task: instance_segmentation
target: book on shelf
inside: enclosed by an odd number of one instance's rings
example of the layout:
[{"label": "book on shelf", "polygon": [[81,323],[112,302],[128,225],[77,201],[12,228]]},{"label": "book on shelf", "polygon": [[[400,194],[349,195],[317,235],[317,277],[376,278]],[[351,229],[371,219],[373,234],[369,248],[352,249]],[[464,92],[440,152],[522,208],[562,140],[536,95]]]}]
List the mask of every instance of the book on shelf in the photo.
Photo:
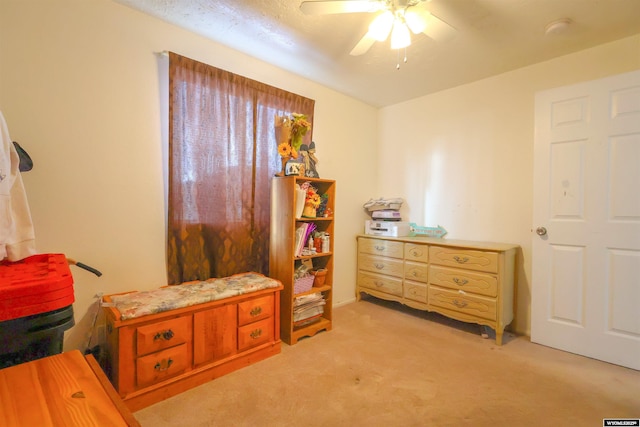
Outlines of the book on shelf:
[{"label": "book on shelf", "polygon": [[302,223],[297,226],[295,234],[295,250],[294,255],[297,257],[301,255],[305,242],[304,238],[306,234],[306,229],[308,225],[307,223]]},{"label": "book on shelf", "polygon": [[298,223],[295,233],[295,256],[298,257],[302,255],[304,248],[313,232],[316,228],[316,224],[311,222],[305,222],[303,223]]}]

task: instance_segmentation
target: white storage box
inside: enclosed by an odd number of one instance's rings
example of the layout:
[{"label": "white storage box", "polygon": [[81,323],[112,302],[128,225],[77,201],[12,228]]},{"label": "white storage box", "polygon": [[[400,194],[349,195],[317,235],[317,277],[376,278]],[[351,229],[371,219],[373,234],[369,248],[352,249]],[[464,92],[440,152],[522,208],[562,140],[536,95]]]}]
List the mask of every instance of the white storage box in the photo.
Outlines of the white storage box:
[{"label": "white storage box", "polygon": [[402,237],[410,235],[410,222],[386,221],[367,220],[365,223],[365,234],[392,237]]}]

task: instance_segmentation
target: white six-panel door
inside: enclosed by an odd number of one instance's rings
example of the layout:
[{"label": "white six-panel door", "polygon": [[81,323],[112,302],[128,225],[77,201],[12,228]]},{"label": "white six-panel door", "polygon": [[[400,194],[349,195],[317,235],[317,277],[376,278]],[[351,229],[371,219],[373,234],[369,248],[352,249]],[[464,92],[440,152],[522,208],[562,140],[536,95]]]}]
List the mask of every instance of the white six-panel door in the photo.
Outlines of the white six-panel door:
[{"label": "white six-panel door", "polygon": [[535,102],[534,188],[531,339],[537,343],[640,370],[640,70],[599,80],[537,93]]}]

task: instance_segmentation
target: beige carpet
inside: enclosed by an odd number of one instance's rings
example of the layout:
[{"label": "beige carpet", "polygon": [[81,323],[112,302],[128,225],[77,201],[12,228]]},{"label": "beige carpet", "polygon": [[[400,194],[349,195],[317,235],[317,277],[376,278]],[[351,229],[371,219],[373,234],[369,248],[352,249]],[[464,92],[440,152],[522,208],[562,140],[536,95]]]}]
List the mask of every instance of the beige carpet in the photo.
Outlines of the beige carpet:
[{"label": "beige carpet", "polygon": [[640,417],[640,372],[533,344],[527,338],[505,334],[503,347],[496,346],[493,340],[480,338],[480,327],[449,320],[434,313],[426,313],[369,298],[363,301],[334,309],[334,330],[301,341],[294,346],[284,345],[280,354],[134,413],[144,427],[185,426],[407,426],[602,426],[604,417]]}]

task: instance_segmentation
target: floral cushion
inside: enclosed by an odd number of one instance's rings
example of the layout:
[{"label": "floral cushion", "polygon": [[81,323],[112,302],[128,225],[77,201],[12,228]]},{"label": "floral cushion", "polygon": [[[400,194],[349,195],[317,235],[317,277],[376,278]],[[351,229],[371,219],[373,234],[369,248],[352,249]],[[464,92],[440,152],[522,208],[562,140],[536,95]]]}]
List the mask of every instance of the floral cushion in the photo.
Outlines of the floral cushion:
[{"label": "floral cushion", "polygon": [[281,285],[279,281],[254,272],[249,272],[222,278],[213,278],[205,281],[189,282],[179,285],[164,287],[148,291],[140,291],[127,294],[112,296],[111,301],[121,314],[121,320],[125,320],[208,302],[265,289],[277,287]]}]

